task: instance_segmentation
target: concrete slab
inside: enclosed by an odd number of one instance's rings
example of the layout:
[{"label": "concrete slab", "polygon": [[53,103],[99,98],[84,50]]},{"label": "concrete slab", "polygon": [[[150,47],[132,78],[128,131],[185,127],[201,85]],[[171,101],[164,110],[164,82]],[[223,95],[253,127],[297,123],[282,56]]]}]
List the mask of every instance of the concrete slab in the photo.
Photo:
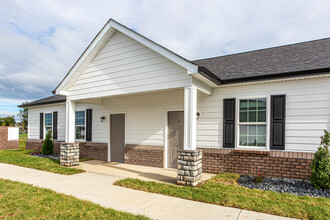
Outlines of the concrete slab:
[{"label": "concrete slab", "polygon": [[[107,208],[111,208],[135,214],[141,214],[156,219],[226,219],[230,220],[245,219],[249,220],[252,219],[279,219],[283,220],[288,218],[286,218],[227,207],[187,200],[168,196],[129,189],[113,185],[114,182],[125,177],[121,177],[87,172],[79,174],[67,176],[6,164],[0,163],[0,178],[12,180],[32,184],[40,187],[47,188],[62,193],[68,194],[80,199],[88,200]],[[138,176],[144,176],[141,174],[135,174]]]},{"label": "concrete slab", "polygon": [[[272,220],[274,219],[274,215],[267,214],[255,212],[246,210],[242,210],[237,220]],[[289,220],[293,218],[291,218],[276,216],[276,219],[281,220]]]},{"label": "concrete slab", "polygon": [[[76,166],[76,168],[80,168],[85,170],[88,172],[120,177],[121,178],[135,178],[140,179],[146,181],[153,181],[171,184],[176,184],[177,173],[177,169],[169,169],[143,166],[127,164],[122,164],[120,163],[116,165],[101,161],[91,160],[92,161],[81,162],[79,166]],[[203,173],[202,177],[202,181],[205,181],[215,176],[215,174]]]}]

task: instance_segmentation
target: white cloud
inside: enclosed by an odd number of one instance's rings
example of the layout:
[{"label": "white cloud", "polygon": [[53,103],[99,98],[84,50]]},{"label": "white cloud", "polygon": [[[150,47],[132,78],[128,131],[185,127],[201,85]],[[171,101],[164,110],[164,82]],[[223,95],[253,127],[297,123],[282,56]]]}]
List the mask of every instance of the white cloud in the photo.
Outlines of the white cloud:
[{"label": "white cloud", "polygon": [[14,101],[31,100],[51,95],[51,91],[55,88],[90,42],[110,17],[135,30],[179,54],[189,59],[197,59],[297,42],[311,40],[330,36],[330,27],[327,23],[330,19],[330,5],[327,0],[308,1],[304,0],[280,0],[276,1],[264,0],[237,1],[217,0],[190,0],[130,1],[100,1],[76,0],[56,1],[18,0],[2,2],[0,9],[0,100],[5,98]]}]

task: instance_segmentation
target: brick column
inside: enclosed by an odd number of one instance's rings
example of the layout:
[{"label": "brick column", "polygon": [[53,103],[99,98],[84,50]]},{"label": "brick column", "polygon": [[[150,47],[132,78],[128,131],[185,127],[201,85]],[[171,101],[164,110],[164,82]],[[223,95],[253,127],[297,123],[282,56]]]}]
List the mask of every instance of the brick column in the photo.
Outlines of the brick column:
[{"label": "brick column", "polygon": [[70,166],[79,165],[79,143],[61,143],[60,150],[60,165],[63,166]]},{"label": "brick column", "polygon": [[177,180],[177,184],[179,185],[192,186],[196,186],[201,183],[202,171],[202,151],[200,150],[191,151],[187,150],[178,150],[178,165]]}]

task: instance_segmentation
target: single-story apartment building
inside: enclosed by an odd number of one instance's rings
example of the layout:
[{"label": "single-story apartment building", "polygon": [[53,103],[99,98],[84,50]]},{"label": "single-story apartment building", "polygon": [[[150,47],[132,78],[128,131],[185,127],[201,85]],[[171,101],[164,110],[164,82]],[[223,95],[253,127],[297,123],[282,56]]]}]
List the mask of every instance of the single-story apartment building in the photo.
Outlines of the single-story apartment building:
[{"label": "single-story apartment building", "polygon": [[30,102],[19,107],[28,108],[28,134],[27,149],[40,151],[43,140],[47,132],[51,131],[55,144],[55,152],[60,153],[60,143],[79,143],[80,156],[100,160],[167,168],[176,168],[182,164],[183,156],[178,158],[178,152],[202,152],[202,168],[205,173],[233,172],[244,174],[262,172],[272,176],[281,176],[291,178],[308,178],[310,174],[309,164],[319,145],[323,130],[330,128],[330,38],[229,55],[190,61],[165,48],[115,21],[110,19],[94,39],[53,92],[53,96]]}]

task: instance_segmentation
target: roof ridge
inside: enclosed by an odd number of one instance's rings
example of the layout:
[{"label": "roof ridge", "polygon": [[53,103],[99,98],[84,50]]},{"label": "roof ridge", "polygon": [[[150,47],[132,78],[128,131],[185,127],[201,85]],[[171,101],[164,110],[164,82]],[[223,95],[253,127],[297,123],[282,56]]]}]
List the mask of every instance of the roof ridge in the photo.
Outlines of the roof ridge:
[{"label": "roof ridge", "polygon": [[306,44],[307,43],[311,43],[317,41],[329,40],[330,38],[330,37],[326,37],[326,38],[317,39],[306,41],[294,43],[283,45],[270,47],[266,48],[258,49],[242,52],[234,53],[232,54],[222,55],[214,57],[204,58],[196,60],[191,61],[191,62],[207,60],[219,58],[225,57],[238,55],[242,54],[246,54],[256,52],[267,50],[279,48],[288,47],[296,45]]}]

